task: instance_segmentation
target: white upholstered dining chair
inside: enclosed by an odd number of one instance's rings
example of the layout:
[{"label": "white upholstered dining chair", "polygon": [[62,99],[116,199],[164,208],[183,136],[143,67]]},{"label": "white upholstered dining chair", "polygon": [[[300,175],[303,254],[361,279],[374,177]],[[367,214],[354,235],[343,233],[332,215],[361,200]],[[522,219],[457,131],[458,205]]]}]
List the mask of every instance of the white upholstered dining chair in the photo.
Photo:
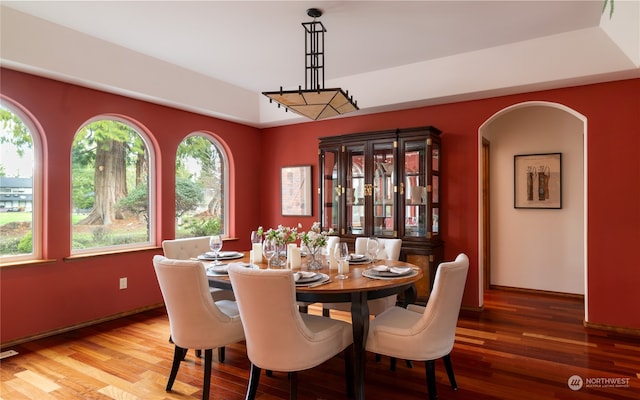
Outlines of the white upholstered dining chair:
[{"label": "white upholstered dining chair", "polygon": [[324,317],[300,313],[297,308],[295,300],[295,284],[292,270],[282,270],[249,269],[236,266],[229,266],[229,273],[245,332],[247,353],[251,363],[251,370],[246,399],[254,399],[257,392],[261,370],[287,372],[290,383],[290,399],[295,399],[297,395],[297,372],[318,366],[341,352],[344,352],[346,374],[347,392],[351,395],[353,382],[352,355],[353,332],[349,323]]},{"label": "white upholstered dining chair", "polygon": [[[185,260],[195,259],[200,255],[210,251],[209,242],[210,236],[201,236],[203,237],[184,238],[169,240],[164,240],[162,243],[163,250],[165,257],[170,259]],[[221,300],[234,300],[233,291],[216,288],[208,288],[214,301]]]},{"label": "white upholstered dining chair", "polygon": [[224,345],[244,341],[244,333],[236,303],[228,300],[213,301],[210,295],[207,277],[201,262],[189,260],[173,260],[157,254],[153,259],[153,264],[165,304],[169,320],[172,340],[175,346],[172,366],[167,385],[165,391],[170,391],[176,378],[179,367],[188,349],[205,349],[203,399],[209,399],[212,354],[212,348],[218,348],[219,362],[224,362]]},{"label": "white upholstered dining chair", "polygon": [[433,288],[426,307],[410,305],[406,309],[401,307],[393,307],[378,315],[370,324],[365,350],[375,353],[408,360],[425,361],[427,387],[430,400],[436,399],[435,371],[435,360],[442,357],[452,387],[455,391],[457,387],[450,357],[455,338],[455,332],[469,265],[469,258],[461,252],[454,261],[441,263],[437,269]]},{"label": "white upholstered dining chair", "polygon": [[[388,239],[378,238],[379,248],[376,258],[380,260],[399,260],[402,243],[402,239]],[[392,295],[383,298],[368,300],[369,314],[374,315],[378,315],[387,309],[396,305],[397,299],[397,295]],[[350,312],[351,303],[325,303],[323,306],[323,315],[330,316],[330,309]],[[355,243],[355,254],[366,254],[367,238],[361,237],[357,237]]]}]

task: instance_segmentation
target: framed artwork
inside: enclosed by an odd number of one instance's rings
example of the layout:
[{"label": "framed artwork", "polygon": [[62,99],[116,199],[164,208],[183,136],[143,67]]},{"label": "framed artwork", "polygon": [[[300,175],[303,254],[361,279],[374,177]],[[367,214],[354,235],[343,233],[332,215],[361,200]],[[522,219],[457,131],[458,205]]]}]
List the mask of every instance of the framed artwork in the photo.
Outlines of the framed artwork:
[{"label": "framed artwork", "polygon": [[312,188],[311,165],[305,166],[290,166],[281,168],[281,214],[284,216],[312,216]]},{"label": "framed artwork", "polygon": [[545,154],[527,154],[514,156],[514,208],[534,208],[557,209],[562,208],[562,188],[561,153],[547,153]]}]

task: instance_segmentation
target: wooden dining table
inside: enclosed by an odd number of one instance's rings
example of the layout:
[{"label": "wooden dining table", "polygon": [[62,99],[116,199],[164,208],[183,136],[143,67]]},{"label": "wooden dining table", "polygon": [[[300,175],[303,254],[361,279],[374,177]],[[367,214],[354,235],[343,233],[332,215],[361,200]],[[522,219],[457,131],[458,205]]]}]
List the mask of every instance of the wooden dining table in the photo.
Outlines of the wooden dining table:
[{"label": "wooden dining table", "polygon": [[[351,265],[347,279],[336,279],[337,270],[331,270],[326,266],[316,272],[328,274],[330,281],[320,285],[296,285],[296,301],[310,303],[327,303],[350,302],[353,334],[354,364],[354,395],[357,400],[365,400],[365,382],[366,340],[368,333],[370,318],[368,304],[368,300],[385,297],[395,294],[404,293],[402,297],[405,305],[415,302],[417,292],[414,284],[424,277],[422,271],[419,267],[403,261],[377,260],[375,265],[399,266],[413,267],[413,272],[404,277],[398,277],[383,279],[375,279],[364,276],[362,272],[372,267],[372,263]],[[228,276],[222,275],[208,275],[209,283],[211,287],[233,290]],[[227,262],[249,262],[249,256],[245,257]],[[266,263],[258,263],[259,268],[267,268]],[[307,270],[303,258],[302,270]]]}]

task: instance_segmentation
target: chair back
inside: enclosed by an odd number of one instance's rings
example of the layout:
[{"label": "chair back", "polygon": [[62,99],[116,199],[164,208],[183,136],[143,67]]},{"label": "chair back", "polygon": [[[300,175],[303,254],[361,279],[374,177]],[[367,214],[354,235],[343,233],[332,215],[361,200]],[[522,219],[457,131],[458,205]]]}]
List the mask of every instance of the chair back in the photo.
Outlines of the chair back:
[{"label": "chair back", "polygon": [[[247,354],[252,363],[263,369],[279,371],[297,371],[311,368],[325,361],[328,353],[334,354],[344,349],[345,344],[336,339],[335,335],[325,331],[314,333],[302,319],[295,302],[295,285],[292,270],[249,269],[237,266],[229,266],[229,274],[244,327],[246,340]],[[341,328],[335,327],[334,333]],[[330,352],[335,346],[335,352]]]},{"label": "chair back", "polygon": [[185,238],[169,240],[164,240],[162,243],[164,254],[167,258],[181,260],[188,260],[204,253],[210,251],[209,242],[210,236],[203,236],[201,237]]},{"label": "chair back", "polygon": [[327,254],[329,254],[329,251],[335,249],[336,244],[340,242],[340,237],[338,236],[328,236],[327,238],[327,242],[326,246]]},{"label": "chair back", "polygon": [[[383,260],[399,260],[402,243],[402,239],[394,239],[378,238],[378,246],[379,244],[378,252],[376,258]],[[367,254],[367,237],[357,237],[355,244],[355,253],[362,254]]]},{"label": "chair back", "polygon": [[454,261],[441,263],[437,270],[432,291],[423,314],[419,322],[410,329],[410,334],[418,336],[421,343],[427,346],[429,351],[434,353],[433,360],[450,353],[453,347],[455,338],[455,332],[465,286],[469,264],[469,260],[465,253],[460,253]]},{"label": "chair back", "polygon": [[244,336],[239,316],[235,310],[235,303],[228,301],[222,301],[218,303],[223,308],[225,312],[214,303],[211,297],[205,270],[201,262],[188,260],[174,260],[157,254],[153,259],[153,264],[165,304],[170,323],[171,337],[175,344],[186,349],[210,349],[223,346],[227,344],[243,340]]}]

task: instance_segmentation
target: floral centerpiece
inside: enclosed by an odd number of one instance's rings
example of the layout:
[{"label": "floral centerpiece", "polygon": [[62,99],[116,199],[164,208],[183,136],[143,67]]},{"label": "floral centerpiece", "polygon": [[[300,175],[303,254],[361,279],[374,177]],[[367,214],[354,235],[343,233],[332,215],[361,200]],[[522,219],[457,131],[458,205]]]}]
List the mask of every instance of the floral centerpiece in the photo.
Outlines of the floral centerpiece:
[{"label": "floral centerpiece", "polygon": [[310,258],[308,262],[308,269],[320,269],[323,265],[319,259],[320,252],[327,244],[327,237],[335,232],[331,229],[327,231],[322,231],[319,222],[314,222],[310,230],[301,234],[300,236],[301,242],[308,250]]},{"label": "floral centerpiece", "polygon": [[287,244],[296,242],[299,238],[298,230],[301,226],[299,223],[297,227],[287,227],[280,225],[275,229],[271,228],[264,233],[261,225],[258,229],[258,234],[263,235],[264,234],[265,240],[273,240],[277,246],[276,256],[272,259],[271,264],[273,266],[282,266],[286,265],[286,248]]}]

